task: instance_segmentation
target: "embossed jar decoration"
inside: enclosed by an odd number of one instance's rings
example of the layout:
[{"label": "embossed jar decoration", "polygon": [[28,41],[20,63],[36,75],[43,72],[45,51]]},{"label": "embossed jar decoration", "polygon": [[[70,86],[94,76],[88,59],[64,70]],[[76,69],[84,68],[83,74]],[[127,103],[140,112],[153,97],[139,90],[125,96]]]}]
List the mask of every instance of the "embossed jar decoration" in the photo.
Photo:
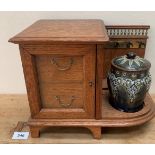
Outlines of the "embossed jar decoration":
[{"label": "embossed jar decoration", "polygon": [[122,111],[129,112],[135,112],[143,108],[144,100],[146,94],[150,87],[151,81],[151,77],[149,71],[151,65],[149,61],[145,59],[141,58],[134,53],[133,52],[129,52],[129,53],[123,56],[117,57],[112,60],[110,73],[109,71],[107,80],[110,93],[110,103],[111,103],[113,107]]}]

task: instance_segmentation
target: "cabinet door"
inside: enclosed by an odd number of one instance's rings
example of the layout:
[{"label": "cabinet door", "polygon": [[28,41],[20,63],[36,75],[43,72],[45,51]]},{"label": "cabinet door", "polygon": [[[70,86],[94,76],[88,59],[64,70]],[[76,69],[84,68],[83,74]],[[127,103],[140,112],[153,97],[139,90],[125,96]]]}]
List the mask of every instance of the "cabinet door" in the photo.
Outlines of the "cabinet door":
[{"label": "cabinet door", "polygon": [[[81,118],[95,118],[95,75],[96,45],[46,45],[42,46],[36,45],[27,45],[20,49],[22,58],[24,70],[26,71],[25,76],[29,98],[30,108],[33,115],[31,116],[34,118]],[[22,53],[26,53],[29,55],[31,63],[33,67],[31,69],[29,65],[24,63],[27,58]],[[28,66],[33,74],[31,76],[27,70]],[[38,100],[32,103],[32,97],[34,97]],[[29,86],[30,80],[30,75],[32,84],[33,85]],[[33,90],[37,93],[32,96]],[[32,77],[33,75],[34,81],[32,81]],[[39,109],[37,112],[35,108]],[[34,85],[36,85],[34,90]]]}]

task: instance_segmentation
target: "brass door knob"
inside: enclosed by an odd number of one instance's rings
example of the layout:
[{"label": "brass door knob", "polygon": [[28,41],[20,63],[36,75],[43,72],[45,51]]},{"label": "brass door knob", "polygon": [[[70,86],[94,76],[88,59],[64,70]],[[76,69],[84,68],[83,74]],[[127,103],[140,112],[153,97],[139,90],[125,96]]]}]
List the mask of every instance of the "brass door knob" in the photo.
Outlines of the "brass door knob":
[{"label": "brass door knob", "polygon": [[92,81],[90,81],[88,82],[90,87],[92,87],[95,83]]}]

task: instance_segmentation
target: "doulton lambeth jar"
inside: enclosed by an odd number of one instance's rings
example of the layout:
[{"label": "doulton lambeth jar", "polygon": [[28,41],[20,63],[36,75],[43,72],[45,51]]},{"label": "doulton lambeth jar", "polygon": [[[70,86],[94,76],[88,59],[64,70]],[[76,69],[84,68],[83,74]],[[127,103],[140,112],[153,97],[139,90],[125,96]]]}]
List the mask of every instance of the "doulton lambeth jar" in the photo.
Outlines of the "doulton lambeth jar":
[{"label": "doulton lambeth jar", "polygon": [[129,53],[123,56],[117,57],[112,60],[110,73],[109,71],[107,80],[110,93],[110,103],[111,103],[113,107],[122,111],[129,112],[135,112],[143,108],[145,96],[150,87],[151,81],[151,77],[149,71],[151,65],[149,61],[145,59],[141,58],[134,53],[133,52],[129,52]]}]

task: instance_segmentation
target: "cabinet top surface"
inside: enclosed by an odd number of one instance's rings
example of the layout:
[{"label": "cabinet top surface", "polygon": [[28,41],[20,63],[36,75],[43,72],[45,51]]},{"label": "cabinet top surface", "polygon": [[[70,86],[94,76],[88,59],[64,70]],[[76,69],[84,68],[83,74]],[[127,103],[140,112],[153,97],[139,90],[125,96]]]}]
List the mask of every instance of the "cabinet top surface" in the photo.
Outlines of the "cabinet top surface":
[{"label": "cabinet top surface", "polygon": [[100,42],[104,42],[109,40],[105,26],[102,20],[88,19],[86,20],[40,20],[36,22],[26,29],[9,40],[9,41],[14,43],[37,42],[85,42],[96,42],[96,43]]}]

